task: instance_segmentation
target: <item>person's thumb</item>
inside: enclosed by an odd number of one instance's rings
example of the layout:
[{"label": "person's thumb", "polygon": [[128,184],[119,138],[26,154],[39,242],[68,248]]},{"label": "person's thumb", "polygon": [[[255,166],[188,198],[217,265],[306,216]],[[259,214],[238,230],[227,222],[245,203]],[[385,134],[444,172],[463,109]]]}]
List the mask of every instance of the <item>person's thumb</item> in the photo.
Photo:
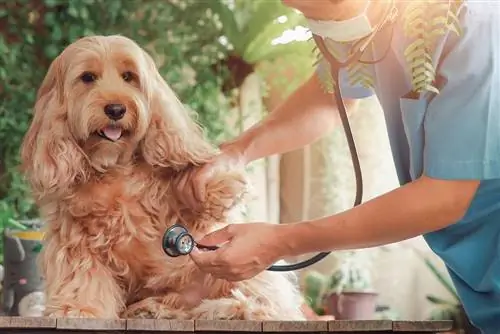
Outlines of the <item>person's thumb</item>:
[{"label": "person's thumb", "polygon": [[234,233],[232,225],[228,225],[221,229],[215,231],[204,236],[204,237],[197,241],[198,244],[205,246],[213,246],[220,245],[231,240],[234,236]]}]

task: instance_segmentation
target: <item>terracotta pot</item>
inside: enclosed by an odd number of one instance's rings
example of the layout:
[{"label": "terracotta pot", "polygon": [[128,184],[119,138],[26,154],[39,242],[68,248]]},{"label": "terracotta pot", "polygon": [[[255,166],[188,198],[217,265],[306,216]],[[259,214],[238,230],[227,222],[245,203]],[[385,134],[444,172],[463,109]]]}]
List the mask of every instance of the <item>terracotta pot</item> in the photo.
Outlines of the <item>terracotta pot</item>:
[{"label": "terracotta pot", "polygon": [[307,320],[324,321],[328,321],[335,320],[335,317],[331,315],[319,315],[315,313],[311,307],[305,303],[304,303],[301,308]]},{"label": "terracotta pot", "polygon": [[338,320],[374,320],[375,316],[376,304],[378,293],[362,292],[344,292],[339,294],[334,293],[327,296],[324,301],[325,309],[326,313],[334,316]]}]

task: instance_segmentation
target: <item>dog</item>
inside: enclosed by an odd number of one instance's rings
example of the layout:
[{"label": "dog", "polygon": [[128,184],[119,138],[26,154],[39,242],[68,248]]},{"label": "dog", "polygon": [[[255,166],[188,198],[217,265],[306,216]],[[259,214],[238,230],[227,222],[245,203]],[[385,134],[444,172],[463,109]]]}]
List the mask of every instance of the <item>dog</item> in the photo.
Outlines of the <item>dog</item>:
[{"label": "dog", "polygon": [[197,211],[180,202],[176,187],[184,175],[217,155],[217,150],[204,139],[202,129],[187,112],[171,88],[161,76],[151,55],[129,38],[120,35],[84,37],[66,47],[52,63],[37,93],[33,117],[21,146],[22,168],[46,225],[45,238],[39,260],[45,283],[46,304],[45,315],[51,317],[193,319],[306,320],[300,306],[303,301],[294,275],[266,271],[249,280],[237,282],[218,279],[200,271],[188,256],[169,257],[162,251],[161,238],[167,229],[178,221],[186,226],[196,239],[227,224],[233,212],[239,209],[247,184],[243,171],[220,172],[207,183],[207,198]]}]

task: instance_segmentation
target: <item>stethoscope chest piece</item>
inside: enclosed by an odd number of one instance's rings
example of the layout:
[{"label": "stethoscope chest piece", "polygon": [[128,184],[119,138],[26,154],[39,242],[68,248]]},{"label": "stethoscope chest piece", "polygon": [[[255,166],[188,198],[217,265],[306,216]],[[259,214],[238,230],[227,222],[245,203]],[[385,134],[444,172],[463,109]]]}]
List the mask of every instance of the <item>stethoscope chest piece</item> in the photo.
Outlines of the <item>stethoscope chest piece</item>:
[{"label": "stethoscope chest piece", "polygon": [[195,245],[194,239],[189,233],[187,229],[181,225],[175,224],[168,228],[163,237],[162,243],[162,247],[164,251],[168,256],[172,257],[176,257],[182,255],[186,255],[190,253],[193,249]]}]

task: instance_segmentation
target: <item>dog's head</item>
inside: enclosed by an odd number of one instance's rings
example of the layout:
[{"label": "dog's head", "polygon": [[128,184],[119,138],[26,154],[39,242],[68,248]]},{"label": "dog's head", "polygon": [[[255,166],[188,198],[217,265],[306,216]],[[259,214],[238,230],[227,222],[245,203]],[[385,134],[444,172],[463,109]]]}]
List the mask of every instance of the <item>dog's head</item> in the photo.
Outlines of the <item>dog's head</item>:
[{"label": "dog's head", "polygon": [[33,187],[40,193],[52,192],[82,181],[95,172],[104,172],[116,166],[129,163],[133,160],[140,160],[154,167],[182,169],[191,164],[203,163],[213,152],[212,147],[206,143],[198,126],[190,117],[174,93],[160,75],[152,58],[140,47],[128,38],[118,35],[85,37],[68,46],[52,63],[38,92],[32,122],[24,139],[21,152],[24,168]]}]

